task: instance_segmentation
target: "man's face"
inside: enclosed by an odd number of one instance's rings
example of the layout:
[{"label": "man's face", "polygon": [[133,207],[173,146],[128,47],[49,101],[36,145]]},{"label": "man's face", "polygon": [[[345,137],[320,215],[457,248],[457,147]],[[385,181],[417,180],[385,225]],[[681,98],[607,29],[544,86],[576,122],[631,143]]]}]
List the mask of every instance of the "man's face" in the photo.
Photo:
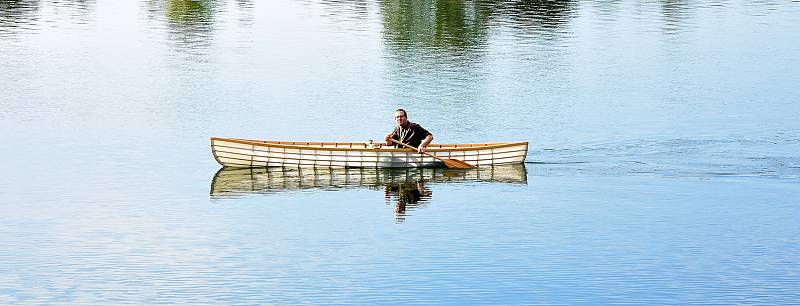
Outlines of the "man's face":
[{"label": "man's face", "polygon": [[396,113],[395,111],[395,120],[398,126],[403,126],[405,125],[407,121],[407,117],[405,113],[401,111],[397,111]]}]

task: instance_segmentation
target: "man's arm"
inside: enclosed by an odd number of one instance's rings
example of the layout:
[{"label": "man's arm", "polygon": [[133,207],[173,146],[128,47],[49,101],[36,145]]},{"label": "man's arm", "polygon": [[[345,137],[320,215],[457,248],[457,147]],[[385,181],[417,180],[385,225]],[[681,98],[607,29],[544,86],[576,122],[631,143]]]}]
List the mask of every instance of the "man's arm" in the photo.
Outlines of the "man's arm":
[{"label": "man's arm", "polygon": [[388,145],[393,146],[391,145],[396,145],[391,141],[392,137],[393,139],[397,130],[397,126],[394,130],[385,136],[385,140],[387,144]]},{"label": "man's arm", "polygon": [[433,138],[432,134],[428,134],[424,140],[421,143],[418,148],[418,152],[420,153],[425,152],[428,145],[432,142]]}]

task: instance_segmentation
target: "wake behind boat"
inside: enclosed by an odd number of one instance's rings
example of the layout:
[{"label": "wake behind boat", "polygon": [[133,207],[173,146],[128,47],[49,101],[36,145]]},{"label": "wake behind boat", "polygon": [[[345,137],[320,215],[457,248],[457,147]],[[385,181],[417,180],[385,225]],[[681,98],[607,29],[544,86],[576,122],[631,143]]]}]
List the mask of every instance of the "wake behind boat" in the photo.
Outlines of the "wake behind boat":
[{"label": "wake behind boat", "polygon": [[[391,147],[381,143],[363,142],[325,142],[277,141],[211,137],[212,152],[216,161],[223,166],[244,168],[253,167],[319,167],[342,168],[396,168],[441,167],[445,164],[438,159],[421,154],[412,149]],[[492,143],[462,144],[430,144],[426,151],[441,158],[459,160],[478,166],[523,163],[527,154],[528,142],[496,142]]]}]

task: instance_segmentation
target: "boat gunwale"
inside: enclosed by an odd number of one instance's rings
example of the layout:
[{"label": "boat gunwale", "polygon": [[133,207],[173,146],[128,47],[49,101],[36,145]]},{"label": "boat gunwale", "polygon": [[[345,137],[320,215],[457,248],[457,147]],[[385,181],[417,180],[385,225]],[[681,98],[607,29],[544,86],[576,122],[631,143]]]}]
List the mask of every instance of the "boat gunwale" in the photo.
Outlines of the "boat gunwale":
[{"label": "boat gunwale", "polygon": [[[327,162],[331,164],[336,163],[346,163],[350,162],[355,163],[366,163],[387,164],[385,163],[394,164],[406,164],[410,162],[404,161],[352,161],[330,160],[322,160],[302,158],[286,157],[280,157],[276,159],[295,161],[297,161],[296,163],[292,162],[293,163],[278,162],[282,164],[293,165],[317,165],[316,162]],[[224,156],[223,158],[229,160],[250,162],[251,164],[255,162],[262,163],[269,163],[269,161],[249,159],[230,156]],[[493,161],[517,158],[516,156],[509,156],[511,157],[494,158]],[[513,163],[511,162],[501,162],[494,165],[506,164]],[[442,163],[433,159],[432,163]],[[304,161],[308,162],[312,162],[311,164],[303,163]],[[425,163],[424,157],[421,163]],[[226,164],[219,161],[218,161],[222,165]],[[468,160],[471,162],[477,162],[473,160]],[[367,166],[367,168],[371,168],[371,166]],[[220,159],[215,156],[215,158]],[[231,164],[233,163],[226,163]]]},{"label": "boat gunwale", "polygon": [[[360,147],[362,148],[352,147],[338,147],[312,146],[312,144],[318,144],[323,145],[327,143],[367,145],[363,142],[290,142],[298,144],[284,144],[279,141],[254,140],[233,138],[211,137],[212,147],[214,146],[213,141],[222,141],[249,145],[275,147],[289,149],[320,150],[331,151],[343,151],[396,152],[415,152],[415,150],[406,148],[386,148],[380,147],[376,148]],[[437,144],[439,148],[428,147],[426,152],[443,152],[466,151],[472,151],[503,148],[523,145],[528,146],[528,142],[523,141],[517,142],[503,142],[487,143],[467,144]],[[443,145],[452,146],[452,147],[442,148]],[[375,143],[379,145],[383,143]]]}]

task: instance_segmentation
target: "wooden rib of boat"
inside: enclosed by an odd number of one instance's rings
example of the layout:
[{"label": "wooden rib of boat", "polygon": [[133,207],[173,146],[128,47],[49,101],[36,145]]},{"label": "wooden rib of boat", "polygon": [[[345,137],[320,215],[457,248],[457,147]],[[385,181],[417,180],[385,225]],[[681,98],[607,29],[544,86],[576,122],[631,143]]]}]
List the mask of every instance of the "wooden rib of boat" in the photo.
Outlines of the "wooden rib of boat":
[{"label": "wooden rib of boat", "polygon": [[383,169],[373,168],[303,168],[268,167],[250,168],[232,168],[226,167],[219,169],[212,179],[210,195],[214,198],[224,198],[255,194],[269,194],[287,191],[315,189],[330,190],[356,188],[382,189],[388,187],[411,183],[423,182],[427,184],[470,183],[478,182],[487,183],[500,183],[518,185],[527,185],[527,172],[524,164],[505,164],[507,165],[487,166],[460,171],[454,171],[441,168],[389,168]]},{"label": "wooden rib of boat", "polygon": [[[420,154],[411,149],[393,147],[378,143],[358,142],[310,142],[258,140],[211,137],[212,152],[217,162],[226,167],[248,168],[253,167],[310,167],[351,168],[393,168],[438,167],[445,166],[440,160]],[[427,151],[442,158],[460,160],[478,166],[523,163],[527,154],[528,142],[496,142],[494,143],[462,144],[433,144],[427,147]]]}]

